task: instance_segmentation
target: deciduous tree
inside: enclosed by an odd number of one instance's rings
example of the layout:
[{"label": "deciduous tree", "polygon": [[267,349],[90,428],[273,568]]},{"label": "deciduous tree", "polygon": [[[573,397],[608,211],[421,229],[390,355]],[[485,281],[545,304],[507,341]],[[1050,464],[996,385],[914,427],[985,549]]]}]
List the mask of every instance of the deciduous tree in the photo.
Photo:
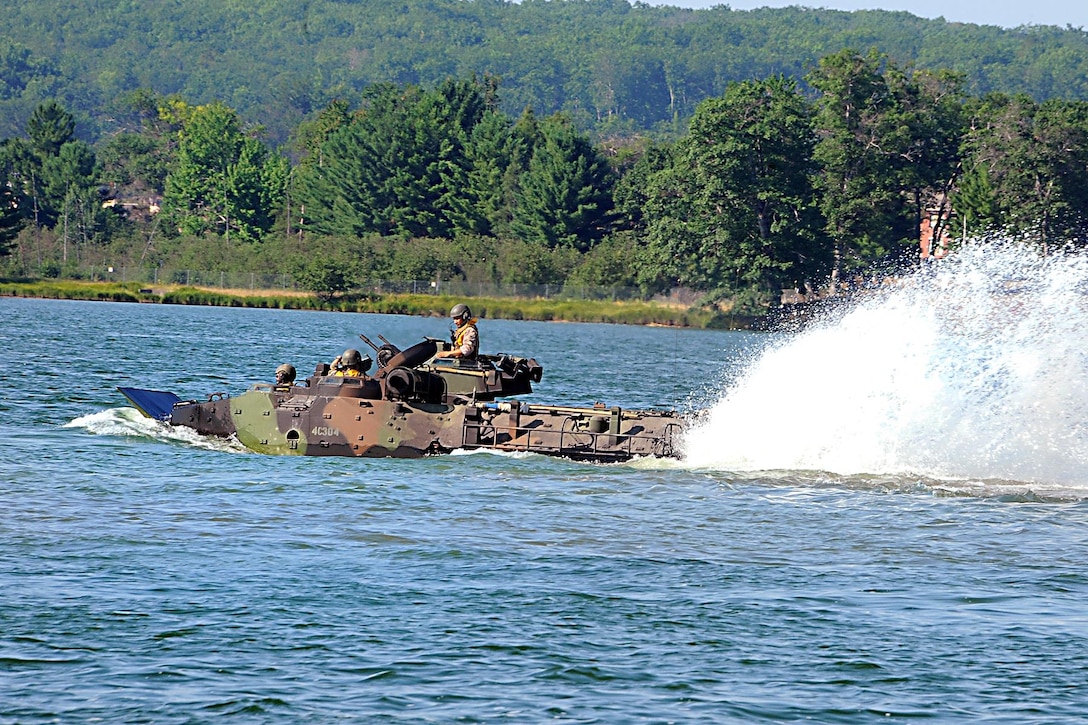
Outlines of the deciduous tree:
[{"label": "deciduous tree", "polygon": [[[1012,232],[1031,236],[1044,246],[1084,238],[1088,231],[1085,207],[1088,201],[1088,105],[1083,102],[1051,101],[1039,104],[1024,95],[991,94],[971,104],[971,123],[963,147],[975,179],[959,191],[957,203],[962,202],[968,212],[975,212],[979,222],[990,219]],[[982,201],[992,200],[995,210],[979,215]],[[980,200],[983,180],[990,191]]]},{"label": "deciduous tree", "polygon": [[255,241],[271,227],[273,217],[282,200],[288,172],[286,161],[270,152],[261,141],[245,133],[235,112],[221,103],[189,108],[180,133],[176,160],[166,180],[163,211],[182,231],[196,235],[215,232],[229,239],[232,233],[247,241]]},{"label": "deciduous tree", "polygon": [[697,109],[688,134],[677,143],[673,167],[650,178],[647,207],[649,251],[666,277],[680,284],[731,296],[744,289],[757,288],[763,301],[773,300],[785,282],[803,286],[825,271],[829,255],[811,181],[814,137],[810,109],[793,82],[777,76],[764,81],[732,84],[721,98],[704,101]]},{"label": "deciduous tree", "polygon": [[818,90],[816,122],[819,137],[813,154],[821,169],[816,178],[821,198],[821,209],[827,221],[827,232],[834,244],[834,263],[831,281],[834,290],[843,271],[865,266],[885,256],[909,233],[905,212],[907,199],[900,184],[898,161],[909,139],[896,115],[899,108],[896,96],[883,74],[889,59],[874,51],[866,55],[846,49],[820,59],[817,69],[809,75],[809,83]]}]

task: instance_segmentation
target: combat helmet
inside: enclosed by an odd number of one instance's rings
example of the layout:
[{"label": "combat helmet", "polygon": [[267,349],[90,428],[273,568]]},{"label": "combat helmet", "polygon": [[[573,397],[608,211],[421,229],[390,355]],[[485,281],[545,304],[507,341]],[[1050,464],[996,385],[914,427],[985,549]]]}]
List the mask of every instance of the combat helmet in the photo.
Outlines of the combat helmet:
[{"label": "combat helmet", "polygon": [[275,374],[277,383],[284,384],[294,383],[296,376],[296,370],[293,365],[287,364],[280,364],[276,369]]},{"label": "combat helmet", "polygon": [[362,356],[358,350],[353,348],[346,349],[341,357],[341,364],[345,367],[358,368],[364,372],[369,370],[373,360],[368,356]]},{"label": "combat helmet", "polygon": [[463,303],[458,303],[451,308],[450,317],[455,320],[462,321],[469,319],[472,315],[471,311],[468,306]]}]

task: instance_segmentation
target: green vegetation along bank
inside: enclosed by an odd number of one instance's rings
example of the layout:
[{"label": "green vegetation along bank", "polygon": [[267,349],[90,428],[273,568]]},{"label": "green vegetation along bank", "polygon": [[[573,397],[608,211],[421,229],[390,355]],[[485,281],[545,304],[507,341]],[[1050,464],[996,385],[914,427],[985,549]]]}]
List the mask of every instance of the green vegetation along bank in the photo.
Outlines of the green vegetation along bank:
[{"label": "green vegetation along bank", "polygon": [[[312,310],[444,317],[452,305],[462,300],[440,295],[392,294],[386,295],[345,295],[329,299],[313,294],[265,292],[236,292],[177,286],[149,288],[132,283],[61,281],[16,281],[0,283],[0,296],[51,299],[194,305],[251,308]],[[765,326],[766,318],[721,311],[645,302],[488,298],[471,298],[473,312],[481,317],[496,319],[583,322],[718,329],[753,329]]]}]

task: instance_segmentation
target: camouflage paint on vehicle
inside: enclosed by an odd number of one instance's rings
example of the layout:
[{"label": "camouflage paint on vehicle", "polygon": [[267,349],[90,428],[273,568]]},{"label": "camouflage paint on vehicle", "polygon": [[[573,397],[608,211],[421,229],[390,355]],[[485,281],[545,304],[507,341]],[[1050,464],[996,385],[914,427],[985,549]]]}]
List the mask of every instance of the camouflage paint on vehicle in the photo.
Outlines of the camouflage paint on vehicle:
[{"label": "camouflage paint on vehicle", "polygon": [[410,458],[462,449],[487,449],[530,452],[600,462],[625,461],[639,456],[678,457],[679,440],[685,421],[671,411],[625,410],[600,404],[588,408],[530,404],[513,399],[496,402],[500,398],[532,392],[532,383],[541,380],[542,369],[535,360],[504,355],[482,356],[477,361],[436,362],[437,341],[428,340],[401,351],[387,344],[382,365],[374,377],[330,377],[327,365],[319,365],[314,375],[300,383],[282,386],[259,383],[235,398],[217,392],[204,401],[182,400],[172,393],[129,388],[119,388],[143,414],[208,435],[234,437],[249,449],[265,454]]}]

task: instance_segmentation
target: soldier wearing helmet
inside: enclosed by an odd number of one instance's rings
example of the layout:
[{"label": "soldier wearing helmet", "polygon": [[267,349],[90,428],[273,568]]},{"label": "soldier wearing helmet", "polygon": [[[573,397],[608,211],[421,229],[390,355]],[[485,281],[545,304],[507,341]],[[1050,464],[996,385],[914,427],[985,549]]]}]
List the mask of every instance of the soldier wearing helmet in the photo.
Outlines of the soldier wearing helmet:
[{"label": "soldier wearing helmet", "polygon": [[357,349],[349,348],[341,355],[336,358],[330,366],[332,371],[331,375],[346,377],[365,377],[366,372],[370,369],[373,360],[368,356],[362,356]]},{"label": "soldier wearing helmet", "polygon": [[275,372],[276,386],[286,387],[291,385],[295,382],[296,376],[296,369],[292,365],[284,363],[278,366]]},{"label": "soldier wearing helmet", "polygon": [[473,318],[469,307],[462,303],[458,303],[450,310],[450,315],[455,327],[451,331],[452,349],[438,352],[435,357],[442,358],[456,358],[468,360],[474,360],[477,356],[479,349],[479,335],[476,325],[477,320]]}]

